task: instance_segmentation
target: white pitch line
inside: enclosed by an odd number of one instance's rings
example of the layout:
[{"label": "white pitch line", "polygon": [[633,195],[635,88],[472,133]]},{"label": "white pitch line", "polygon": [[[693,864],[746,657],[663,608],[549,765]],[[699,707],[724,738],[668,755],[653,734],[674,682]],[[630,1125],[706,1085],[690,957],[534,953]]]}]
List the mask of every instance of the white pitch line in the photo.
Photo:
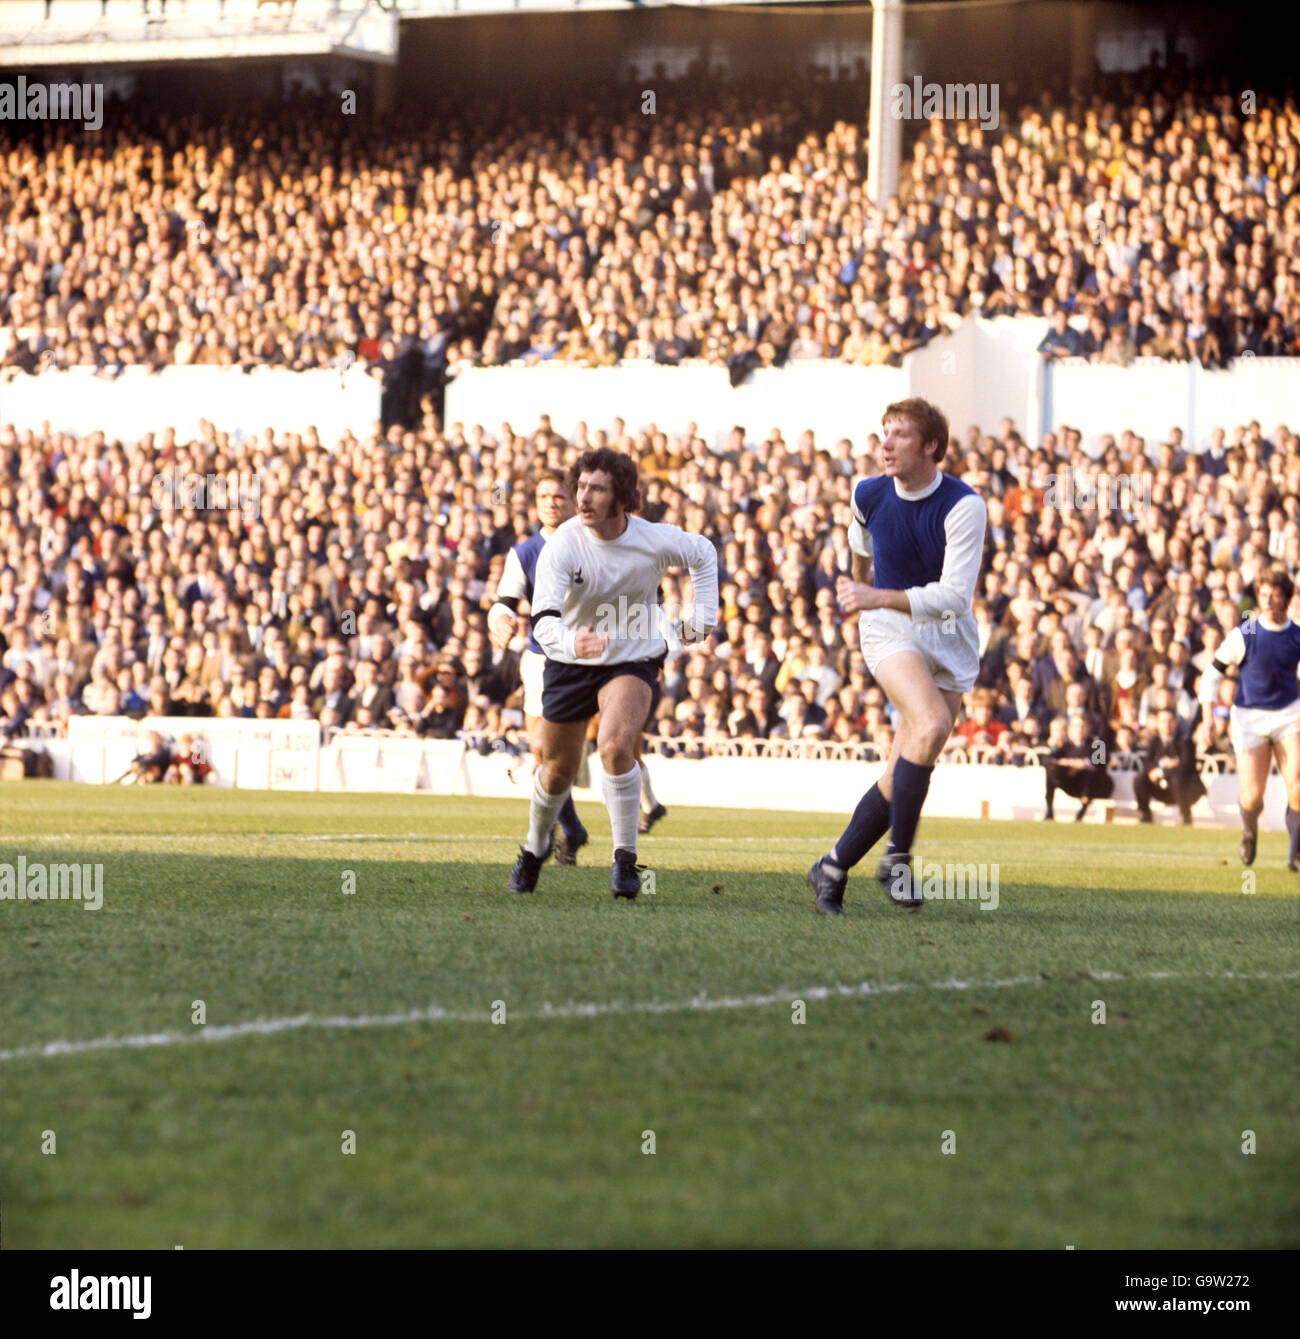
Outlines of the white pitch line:
[{"label": "white pitch line", "polygon": [[[706,993],[676,1001],[577,1002],[512,1014],[514,1021],[539,1021],[627,1015],[734,1010],[803,1001],[887,996],[934,991],[998,990],[1055,981],[1081,985],[1087,981],[1136,983],[1188,979],[1258,981],[1300,980],[1300,970],[1280,973],[1192,972],[1156,972],[1130,976],[1106,971],[1090,971],[1083,977],[1045,977],[1041,974],[981,982],[952,980],[924,983],[860,983],[856,985],[830,985],[756,995],[709,997]],[[248,1036],[265,1036],[306,1029],[358,1029],[399,1026],[423,1022],[490,1023],[490,1011],[456,1011],[435,1006],[396,1014],[317,1017],[310,1015],[197,1028],[188,1032],[163,1032],[77,1041],[57,1041],[0,1051],[0,1063],[30,1058],[225,1041]]]}]

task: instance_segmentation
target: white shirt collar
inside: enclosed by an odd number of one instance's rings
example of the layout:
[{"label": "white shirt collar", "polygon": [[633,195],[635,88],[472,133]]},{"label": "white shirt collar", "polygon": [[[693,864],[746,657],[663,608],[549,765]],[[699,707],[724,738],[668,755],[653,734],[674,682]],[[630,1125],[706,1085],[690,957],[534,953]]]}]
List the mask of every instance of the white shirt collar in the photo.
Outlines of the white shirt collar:
[{"label": "white shirt collar", "polygon": [[901,484],[896,475],[893,480],[897,496],[907,501],[917,501],[929,496],[939,487],[944,477],[942,471],[937,471],[935,479],[931,483],[916,491],[908,491]]}]

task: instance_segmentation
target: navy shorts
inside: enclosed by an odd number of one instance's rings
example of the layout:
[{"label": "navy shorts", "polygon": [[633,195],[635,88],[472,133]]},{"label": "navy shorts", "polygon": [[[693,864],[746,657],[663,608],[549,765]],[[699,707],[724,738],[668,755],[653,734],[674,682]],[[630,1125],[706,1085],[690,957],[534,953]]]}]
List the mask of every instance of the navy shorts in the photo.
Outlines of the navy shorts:
[{"label": "navy shorts", "polygon": [[606,683],[621,675],[633,675],[651,687],[652,700],[647,721],[652,717],[662,694],[660,675],[666,656],[662,655],[651,659],[595,665],[571,664],[548,658],[544,665],[542,718],[553,723],[562,724],[588,720],[599,711],[598,694]]}]

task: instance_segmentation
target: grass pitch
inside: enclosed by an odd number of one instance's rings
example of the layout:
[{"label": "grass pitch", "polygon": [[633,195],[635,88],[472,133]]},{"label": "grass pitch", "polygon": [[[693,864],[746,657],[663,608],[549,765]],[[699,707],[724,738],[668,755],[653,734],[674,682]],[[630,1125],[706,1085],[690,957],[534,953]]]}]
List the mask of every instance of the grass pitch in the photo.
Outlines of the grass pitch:
[{"label": "grass pitch", "polygon": [[[1292,1247],[1300,1244],[1299,877],[1286,873],[1283,835],[1261,838],[1256,893],[1245,896],[1232,832],[923,820],[918,849],[929,860],[998,864],[1000,906],[931,901],[918,914],[893,909],[864,870],[851,878],[844,920],[814,917],[803,873],[839,832],[841,817],[676,808],[641,846],[656,892],[627,905],[608,893],[608,824],[602,809],[583,806],[593,839],[576,870],[546,865],[533,897],[504,891],[527,814],[522,802],[76,787],[40,781],[4,787],[0,862],[102,862],[104,906],[0,901],[0,1214],[4,1247],[802,1246],[1107,1248]],[[58,1050],[47,1043],[101,1040],[102,1048]]]}]

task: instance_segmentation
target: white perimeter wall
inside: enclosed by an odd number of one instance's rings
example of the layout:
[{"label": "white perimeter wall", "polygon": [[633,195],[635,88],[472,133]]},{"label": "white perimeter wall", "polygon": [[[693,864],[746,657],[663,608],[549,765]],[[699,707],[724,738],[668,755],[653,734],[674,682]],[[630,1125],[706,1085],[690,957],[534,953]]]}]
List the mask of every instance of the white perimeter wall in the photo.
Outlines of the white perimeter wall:
[{"label": "white perimeter wall", "polygon": [[1300,358],[1240,358],[1231,369],[1207,370],[1194,363],[1171,363],[1142,359],[1125,369],[1069,360],[1045,368],[1045,414],[1050,427],[1066,424],[1080,428],[1087,449],[1098,451],[1103,432],[1118,436],[1127,428],[1146,438],[1148,446],[1167,440],[1171,426],[1181,427],[1187,445],[1204,450],[1215,427],[1229,428],[1258,419],[1267,438],[1283,423],[1294,432],[1300,419]]},{"label": "white perimeter wall", "polygon": [[[103,784],[122,776],[135,755],[145,750],[150,728],[173,740],[194,732],[214,769],[210,784],[227,787],[357,793],[396,793],[526,799],[531,795],[531,763],[495,751],[485,756],[457,741],[433,741],[375,734],[337,734],[323,746],[318,722],[165,718],[85,717],[72,720],[68,738],[30,741],[52,753],[57,779]],[[667,758],[649,758],[657,794],[666,805],[811,812],[846,816],[882,771],[881,763],[777,758]],[[1044,773],[1040,768],[945,764],[935,768],[925,811],[935,817],[1037,819],[1044,813]],[[1197,821],[1237,825],[1237,777],[1206,773],[1208,794],[1193,810]],[[1268,781],[1263,822],[1267,829],[1284,828],[1285,795],[1279,776]],[[1119,817],[1133,817],[1132,773],[1116,772],[1114,802]],[[590,758],[591,786],[574,790],[576,800],[601,805],[599,759]],[[1077,802],[1059,793],[1056,806],[1061,819],[1072,819]],[[1106,806],[1094,804],[1093,815],[1100,821]],[[436,824],[436,803],[429,817]]]},{"label": "white perimeter wall", "polygon": [[1174,364],[1143,360],[1123,369],[1070,360],[1047,365],[1036,350],[1049,324],[1041,319],[972,320],[907,357],[902,368],[852,368],[836,362],[800,362],[781,369],[759,370],[734,389],[724,367],[662,367],[644,362],[594,370],[555,364],[542,368],[467,369],[447,388],[446,419],[496,430],[504,422],[527,432],[545,412],[565,436],[582,420],[594,431],[621,416],[633,432],[652,422],[667,433],[681,433],[691,424],[717,450],[735,424],[745,425],[747,442],[761,442],[775,426],[791,444],[803,430],[813,428],[819,446],[830,447],[846,436],[860,453],[889,402],[916,394],[942,405],[958,438],[973,424],[990,433],[1008,416],[1031,442],[1064,423],[1081,429],[1087,447],[1096,452],[1102,436],[1131,429],[1147,439],[1149,448],[1166,439],[1171,425],[1182,427],[1186,443],[1199,450],[1208,444],[1212,429],[1259,419],[1268,434],[1281,422],[1294,429],[1300,419],[1300,359],[1240,359],[1230,370],[1206,371],[1196,363]]},{"label": "white perimeter wall", "polygon": [[297,433],[316,426],[324,445],[332,446],[345,431],[366,435],[379,420],[381,382],[360,368],[295,372],[261,367],[246,374],[237,369],[204,366],[166,368],[155,375],[140,367],[126,367],[118,377],[97,376],[92,369],[81,367],[0,381],[0,425],[12,423],[20,430],[39,430],[47,420],[54,431],[83,435],[101,430],[108,438],[128,441],[172,427],[183,441],[198,436],[200,420],[210,420],[219,430],[256,436],[268,427]]},{"label": "white perimeter wall", "polygon": [[747,441],[762,441],[775,426],[792,445],[804,430],[813,429],[818,445],[829,447],[847,436],[860,451],[889,403],[910,393],[907,369],[849,367],[821,361],[755,371],[740,387],[731,387],[725,366],[668,367],[639,363],[592,369],[553,364],[545,368],[465,369],[446,390],[446,423],[481,424],[492,431],[507,421],[518,431],[530,431],[542,413],[550,413],[554,427],[567,437],[581,420],[594,430],[608,427],[616,416],[624,419],[632,432],[652,423],[669,434],[679,434],[692,422],[714,449],[720,449],[734,424],[745,425]]},{"label": "white perimeter wall", "polygon": [[[901,368],[857,368],[819,360],[753,373],[740,387],[731,388],[726,367],[702,365],[671,368],[641,362],[594,370],[564,364],[465,370],[446,390],[446,420],[498,430],[504,422],[529,433],[544,412],[566,436],[583,420],[595,431],[621,416],[633,432],[653,423],[668,433],[682,433],[691,423],[717,449],[735,424],[745,425],[747,441],[760,442],[777,426],[788,442],[812,428],[819,445],[830,447],[846,436],[860,452],[888,403],[915,393],[940,403],[959,437],[972,423],[990,432],[1008,415],[1031,441],[1064,423],[1081,428],[1088,448],[1096,449],[1103,434],[1133,429],[1154,445],[1176,424],[1195,448],[1206,446],[1212,429],[1259,419],[1268,434],[1283,422],[1294,429],[1300,416],[1300,359],[1240,359],[1231,370],[1205,371],[1197,365],[1140,361],[1125,369],[1068,361],[1047,366],[1035,350],[1048,325],[1044,320],[1003,318],[973,319],[906,358]],[[222,367],[172,367],[157,374],[131,367],[112,380],[82,368],[0,380],[0,423],[37,431],[47,419],[54,430],[84,434],[98,430],[128,440],[171,427],[183,438],[195,437],[204,418],[231,432],[300,431],[314,425],[328,445],[346,431],[367,435],[380,417],[380,380],[363,370],[294,372],[265,368],[246,373]]]}]

